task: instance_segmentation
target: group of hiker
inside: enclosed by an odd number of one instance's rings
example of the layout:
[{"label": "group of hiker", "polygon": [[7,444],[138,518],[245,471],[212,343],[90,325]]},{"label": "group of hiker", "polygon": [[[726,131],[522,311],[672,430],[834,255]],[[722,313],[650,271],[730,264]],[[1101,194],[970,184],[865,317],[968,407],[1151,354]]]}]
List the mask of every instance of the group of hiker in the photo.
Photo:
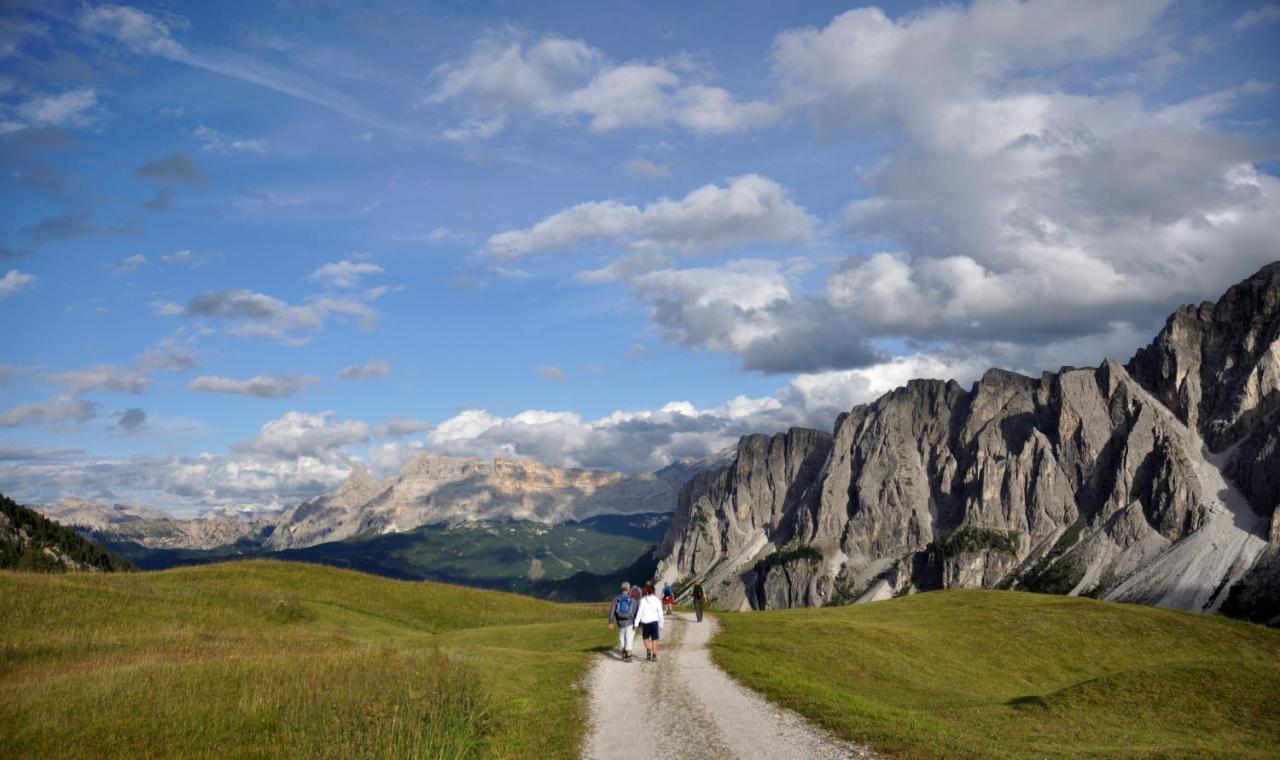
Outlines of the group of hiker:
[{"label": "group of hiker", "polygon": [[[633,658],[631,652],[636,630],[640,631],[647,662],[657,661],[659,642],[666,617],[675,605],[675,594],[670,584],[664,584],[660,598],[657,592],[655,581],[649,580],[641,586],[623,582],[620,593],[613,599],[608,618],[610,629],[617,629],[621,660],[631,662]],[[691,593],[697,621],[702,621],[706,595],[700,580],[694,580]]]}]

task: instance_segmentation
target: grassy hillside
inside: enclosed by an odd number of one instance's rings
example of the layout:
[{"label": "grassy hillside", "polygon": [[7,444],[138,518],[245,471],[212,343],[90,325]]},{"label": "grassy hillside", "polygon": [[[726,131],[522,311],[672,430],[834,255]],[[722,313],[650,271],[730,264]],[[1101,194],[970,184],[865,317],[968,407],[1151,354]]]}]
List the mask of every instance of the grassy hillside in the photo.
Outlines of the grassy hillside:
[{"label": "grassy hillside", "polygon": [[322,567],[267,561],[248,561],[148,573],[116,575],[0,573],[0,743],[11,756],[102,756],[557,757],[574,757],[583,727],[575,686],[592,650],[609,642],[601,608],[558,605],[518,596],[429,583],[406,583]]},{"label": "grassy hillside", "polygon": [[113,572],[133,569],[128,562],[79,535],[73,530],[48,519],[0,494],[0,568],[10,568],[30,571],[57,572],[73,569]]},{"label": "grassy hillside", "polygon": [[269,553],[247,542],[207,551],[156,549],[104,539],[109,547],[123,554],[144,570],[225,560],[245,555],[329,565],[405,580],[433,580],[496,589],[566,597],[566,590],[584,585],[580,581],[568,582],[575,574],[612,578],[614,573],[633,564],[660,539],[670,520],[670,514],[604,515],[552,526],[525,521],[468,523],[454,526],[431,525],[400,533],[365,536],[298,549]]},{"label": "grassy hillside", "polygon": [[1280,631],[1222,618],[1082,599],[1010,592],[945,591],[860,606],[722,615],[725,630],[712,644],[715,660],[749,686],[842,734],[890,753],[910,758],[1117,757],[1275,758],[1280,741],[1280,713],[1274,701],[1280,690]]}]

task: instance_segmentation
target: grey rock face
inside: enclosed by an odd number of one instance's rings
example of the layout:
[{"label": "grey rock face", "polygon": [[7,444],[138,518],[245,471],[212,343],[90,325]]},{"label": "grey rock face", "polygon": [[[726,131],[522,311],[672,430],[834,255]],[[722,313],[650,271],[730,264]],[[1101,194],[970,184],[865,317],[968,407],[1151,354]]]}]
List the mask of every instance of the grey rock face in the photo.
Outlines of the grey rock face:
[{"label": "grey rock face", "polygon": [[[792,430],[785,436],[743,438],[733,465],[701,474],[682,490],[675,520],[659,549],[660,571],[667,580],[702,575],[719,604],[732,608],[814,605],[934,588],[994,586],[1092,594],[1198,609],[1218,609],[1227,588],[1245,576],[1265,544],[1280,481],[1280,269],[1277,263],[1232,289],[1217,303],[1179,309],[1159,336],[1125,367],[1109,359],[1096,369],[1068,369],[1034,378],[992,369],[968,391],[952,381],[916,380],[838,418],[828,447],[821,432]],[[824,558],[811,572],[781,564],[757,579],[753,563],[789,543],[814,547]],[[812,440],[800,467],[781,453]]]},{"label": "grey rock face", "polygon": [[740,569],[768,549],[785,544],[792,538],[798,515],[817,498],[812,487],[831,448],[831,435],[820,431],[795,427],[784,434],[744,436],[740,441],[733,460],[717,469],[699,473],[680,490],[671,527],[656,551],[658,556],[670,556],[683,575],[707,576],[717,571],[730,572],[738,582],[725,587],[733,600],[719,595],[720,604],[746,605],[750,582],[740,579]]},{"label": "grey rock face", "polygon": [[1218,302],[1183,307],[1176,311],[1150,346],[1138,351],[1128,365],[1135,378],[1190,426],[1200,431],[1210,450],[1218,453],[1255,430],[1264,419],[1280,408],[1280,262],[1275,262],[1228,290]]}]

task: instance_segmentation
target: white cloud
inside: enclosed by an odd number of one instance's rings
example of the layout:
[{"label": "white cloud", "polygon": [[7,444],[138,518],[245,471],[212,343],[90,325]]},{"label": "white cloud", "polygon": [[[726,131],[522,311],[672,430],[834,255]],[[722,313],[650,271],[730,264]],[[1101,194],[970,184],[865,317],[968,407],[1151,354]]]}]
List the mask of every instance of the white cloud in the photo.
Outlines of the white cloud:
[{"label": "white cloud", "polygon": [[592,130],[603,131],[622,128],[679,126],[699,133],[720,133],[740,131],[773,122],[779,115],[769,103],[737,100],[726,90],[688,79],[698,72],[683,59],[614,63],[601,51],[584,42],[549,35],[529,44],[508,34],[488,37],[479,40],[465,57],[439,66],[433,72],[436,88],[426,101],[433,105],[462,100],[474,114],[444,134],[448,140],[488,139],[499,133],[517,114],[547,119],[584,118]]},{"label": "white cloud", "polygon": [[244,395],[262,398],[282,398],[291,396],[309,385],[319,382],[319,378],[302,374],[293,374],[280,376],[261,374],[245,380],[216,376],[202,376],[192,379],[187,386],[189,390]]},{"label": "white cloud", "polygon": [[638,300],[650,306],[650,316],[668,342],[740,357],[744,369],[768,372],[785,372],[861,366],[877,360],[882,354],[867,343],[855,326],[840,318],[825,300],[794,294],[795,284],[780,262],[766,260],[740,260],[721,267],[661,270],[635,277],[633,291]]},{"label": "white cloud", "polygon": [[292,411],[263,425],[257,437],[233,447],[234,451],[261,454],[284,460],[306,457],[321,459],[342,447],[367,441],[369,436],[369,426],[360,420],[337,421],[333,412],[327,411],[315,414]]},{"label": "white cloud", "polygon": [[152,301],[149,304],[155,316],[169,317],[180,316],[185,313],[184,307],[171,301]]},{"label": "white cloud", "polygon": [[66,386],[76,395],[90,390],[104,390],[136,394],[142,393],[150,381],[150,369],[139,366],[124,368],[113,365],[102,364],[85,369],[49,374],[44,376],[45,381]]},{"label": "white cloud", "polygon": [[561,382],[565,382],[568,378],[564,370],[559,367],[552,365],[538,365],[536,369],[537,374],[545,379]]},{"label": "white cloud", "polygon": [[657,410],[618,412],[597,420],[584,420],[575,413],[530,410],[505,419],[477,409],[467,410],[441,423],[427,435],[424,449],[442,454],[477,457],[526,457],[557,466],[580,466],[636,472],[657,469],[685,457],[706,457],[734,444],[742,433],[782,429],[798,420],[775,399],[750,399],[740,396],[715,409],[698,409],[686,402],[672,402]]},{"label": "white cloud", "polygon": [[354,299],[318,298],[302,305],[292,305],[268,295],[241,289],[232,289],[207,292],[197,295],[188,302],[184,312],[188,318],[206,319],[211,318],[228,320],[231,324],[225,332],[241,337],[270,339],[289,345],[303,345],[310,340],[295,334],[302,331],[313,332],[322,329],[331,315],[355,318],[363,329],[372,329],[378,313],[367,304]]},{"label": "white cloud", "polygon": [[875,8],[840,14],[824,28],[791,30],[778,36],[772,57],[785,101],[808,112],[821,131],[891,128],[903,135],[886,159],[862,178],[872,195],[849,205],[845,219],[862,239],[888,239],[899,249],[867,257],[854,256],[827,279],[826,298],[848,323],[869,335],[939,340],[1038,342],[1091,334],[1102,324],[1124,322],[1153,328],[1174,305],[1218,291],[1280,254],[1271,231],[1280,219],[1280,182],[1254,168],[1265,153],[1244,139],[1215,130],[1214,120],[1262,88],[1255,82],[1156,108],[1127,92],[1076,94],[1060,89],[1054,76],[1159,47],[1152,27],[1168,3],[1157,0],[1131,3],[982,3],[929,9],[894,20]]},{"label": "white cloud", "polygon": [[83,88],[52,95],[37,95],[13,107],[3,107],[0,113],[6,116],[0,123],[0,133],[9,132],[33,126],[84,126],[90,122],[91,111],[98,105],[96,91],[91,88]]},{"label": "white cloud", "polygon": [[322,282],[335,287],[352,288],[359,286],[361,280],[364,276],[384,273],[382,267],[370,262],[366,262],[347,260],[326,263],[307,276],[307,280]]},{"label": "white cloud", "polygon": [[390,372],[390,363],[385,360],[372,360],[362,364],[346,366],[339,373],[339,378],[351,380],[386,377]]},{"label": "white cloud", "polygon": [[199,365],[196,357],[172,339],[165,339],[160,341],[129,366],[101,364],[82,369],[42,374],[41,378],[44,382],[66,386],[70,396],[78,397],[88,391],[108,391],[135,394],[143,393],[151,381],[153,375],[158,372],[183,373]]},{"label": "white cloud", "polygon": [[22,272],[16,269],[11,269],[0,280],[0,299],[5,299],[18,293],[35,283],[38,278],[34,275]]},{"label": "white cloud", "polygon": [[50,401],[24,404],[9,409],[0,413],[0,427],[13,427],[33,423],[41,423],[53,425],[69,422],[81,423],[93,418],[96,413],[96,405],[81,398],[73,393],[64,393],[53,397]]},{"label": "white cloud", "polygon": [[603,242],[637,253],[676,253],[689,254],[729,249],[754,243],[799,243],[811,238],[816,220],[791,200],[782,185],[758,175],[750,174],[730,179],[725,186],[710,184],[694,190],[680,200],[660,199],[641,208],[614,200],[583,203],[547,217],[530,228],[491,235],[484,248],[487,255],[499,261],[511,261],[535,252],[574,248],[588,243]]}]

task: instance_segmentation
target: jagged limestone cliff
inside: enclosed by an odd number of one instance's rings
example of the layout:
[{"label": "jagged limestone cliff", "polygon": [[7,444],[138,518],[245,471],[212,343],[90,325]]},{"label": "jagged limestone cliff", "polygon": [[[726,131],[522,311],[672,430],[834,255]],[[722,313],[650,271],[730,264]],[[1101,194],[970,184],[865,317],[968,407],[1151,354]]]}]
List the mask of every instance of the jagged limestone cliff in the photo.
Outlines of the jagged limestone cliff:
[{"label": "jagged limestone cliff", "polygon": [[1280,449],[1280,264],[1273,264],[1229,291],[1218,303],[1179,309],[1154,341],[1126,366],[1108,360],[1096,369],[1068,369],[1034,378],[992,369],[968,391],[954,382],[918,380],[839,417],[830,438],[823,432],[797,429],[776,437],[744,437],[732,466],[701,474],[682,491],[672,527],[660,548],[664,578],[705,576],[719,603],[732,608],[796,606],[873,599],[928,588],[998,586],[1095,595],[1199,610],[1220,608],[1230,588],[1248,579],[1274,530]]}]

